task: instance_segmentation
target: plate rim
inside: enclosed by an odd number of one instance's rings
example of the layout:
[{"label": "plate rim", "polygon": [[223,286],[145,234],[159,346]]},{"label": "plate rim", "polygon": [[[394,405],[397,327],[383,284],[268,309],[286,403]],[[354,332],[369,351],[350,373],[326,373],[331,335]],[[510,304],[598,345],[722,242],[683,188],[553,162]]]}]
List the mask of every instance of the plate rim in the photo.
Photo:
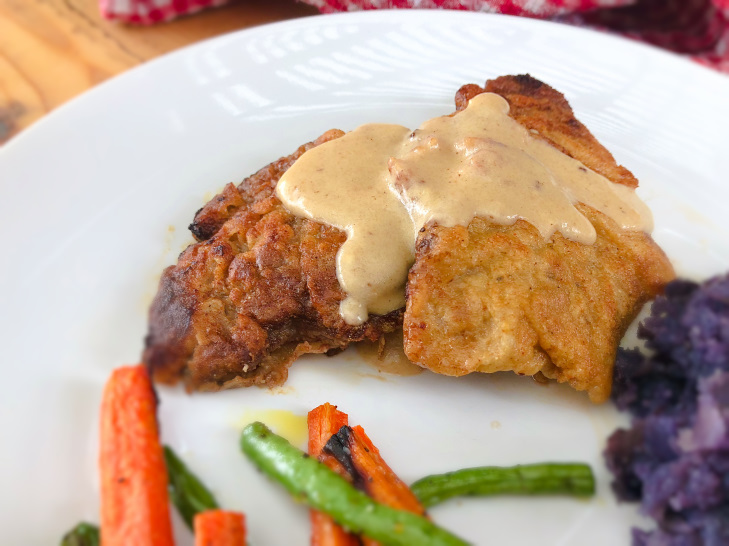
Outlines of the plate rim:
[{"label": "plate rim", "polygon": [[[556,21],[501,14],[449,9],[379,9],[327,14],[318,14],[268,23],[224,33],[189,44],[146,61],[111,77],[73,97],[35,121],[0,147],[0,163],[18,148],[32,144],[32,140],[52,123],[57,123],[78,108],[83,108],[89,97],[108,92],[132,78],[157,69],[158,65],[167,64],[197,48],[203,49],[216,43],[294,27],[308,27],[314,22],[318,24],[330,22],[345,24],[349,21],[387,19],[389,23],[395,20],[443,17],[477,20],[478,18],[503,19],[505,24],[517,27],[529,27],[554,29],[558,27],[563,31],[578,36],[640,50],[645,54],[656,56],[703,77],[713,78],[718,86],[726,85],[729,93],[729,77],[719,72],[674,52],[628,37],[587,27],[576,26]],[[3,187],[0,183],[0,193]]]}]

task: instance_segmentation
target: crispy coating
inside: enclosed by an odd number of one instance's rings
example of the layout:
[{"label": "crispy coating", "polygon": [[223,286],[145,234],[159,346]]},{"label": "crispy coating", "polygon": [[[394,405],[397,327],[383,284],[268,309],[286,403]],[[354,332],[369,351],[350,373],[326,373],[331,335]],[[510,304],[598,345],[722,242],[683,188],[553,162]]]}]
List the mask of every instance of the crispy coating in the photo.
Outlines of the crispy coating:
[{"label": "crispy coating", "polygon": [[230,184],[197,214],[191,230],[200,241],[188,247],[181,255],[177,264],[165,270],[150,311],[149,329],[143,359],[157,382],[174,383],[182,379],[189,390],[212,390],[253,385],[280,385],[287,379],[289,365],[301,354],[341,350],[353,341],[377,339],[402,323],[402,311],[376,317],[357,327],[346,325],[339,314],[339,303],[345,297],[336,278],[335,256],[346,236],[343,232],[306,219],[298,218],[286,211],[274,194],[276,182],[283,172],[307,149],[342,135],[342,131],[329,131],[317,140],[300,148],[293,154],[275,162],[236,186]]},{"label": "crispy coating", "polygon": [[[674,274],[669,262],[651,238],[644,233],[623,231],[609,218],[583,205],[577,205],[598,231],[595,245],[580,245],[557,234],[545,241],[533,226],[523,221],[504,227],[476,217],[469,225],[446,228],[433,224],[424,227],[416,244],[416,261],[409,274],[404,325],[406,355],[414,362],[439,373],[450,375],[508,370],[527,375],[541,374],[589,392],[592,401],[604,401],[609,395],[614,357],[619,341],[644,302],[658,294]],[[190,229],[198,242],[187,248],[174,266],[165,269],[151,311],[144,360],[157,382],[174,383],[182,379],[189,390],[209,390],[254,385],[277,385],[285,382],[290,364],[304,353],[335,352],[358,340],[377,340],[403,323],[403,310],[372,317],[359,328],[345,324],[338,312],[345,295],[336,279],[336,253],[347,236],[336,229],[288,213],[273,193],[278,179],[307,149],[343,135],[335,129],[264,168],[238,185],[229,184],[197,213]],[[614,182],[636,188],[637,180],[577,121],[563,95],[529,76],[506,76],[487,82],[485,89],[475,85],[464,85],[456,95],[457,110],[464,109],[469,99],[484,90],[501,94],[511,105],[511,116],[543,139]]]},{"label": "crispy coating", "polygon": [[[590,220],[597,230],[597,241],[589,246],[568,240],[558,233],[546,241],[531,224],[521,220],[508,227],[476,217],[469,225],[446,228],[433,223],[422,230],[416,244],[416,261],[409,274],[404,325],[406,354],[413,362],[442,374],[458,376],[474,372],[512,371],[524,375],[540,374],[586,391],[595,403],[609,398],[615,354],[620,340],[644,303],[659,293],[675,275],[669,261],[650,236],[642,232],[625,231],[603,214],[580,203],[577,208]],[[455,100],[460,111],[474,95],[487,91],[500,94],[511,104],[510,116],[553,145],[614,182],[633,187],[638,183],[631,173],[616,163],[610,154],[574,116],[565,98],[552,88],[528,76],[504,77],[487,82],[485,89],[472,85],[462,87]]]}]

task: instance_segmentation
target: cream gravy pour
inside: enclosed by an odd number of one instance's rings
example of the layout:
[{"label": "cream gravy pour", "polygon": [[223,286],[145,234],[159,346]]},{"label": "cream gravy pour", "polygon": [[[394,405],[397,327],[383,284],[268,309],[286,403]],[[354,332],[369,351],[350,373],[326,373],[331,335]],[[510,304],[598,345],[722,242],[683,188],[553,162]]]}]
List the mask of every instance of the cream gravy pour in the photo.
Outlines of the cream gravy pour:
[{"label": "cream gravy pour", "polygon": [[347,296],[339,308],[344,321],[355,326],[366,321],[369,313],[383,314],[404,306],[404,287],[413,258],[418,231],[431,220],[445,226],[466,225],[477,215],[507,226],[522,218],[535,226],[542,236],[549,239],[557,230],[569,239],[591,245],[596,239],[595,227],[573,206],[580,201],[613,218],[623,229],[651,231],[653,221],[649,210],[630,188],[612,182],[543,141],[532,136],[528,130],[508,116],[509,105],[500,95],[485,93],[472,98],[467,108],[455,115],[432,118],[414,132],[400,125],[368,124],[304,153],[280,179],[275,191],[288,211],[344,230],[348,236],[337,256],[337,277]]}]

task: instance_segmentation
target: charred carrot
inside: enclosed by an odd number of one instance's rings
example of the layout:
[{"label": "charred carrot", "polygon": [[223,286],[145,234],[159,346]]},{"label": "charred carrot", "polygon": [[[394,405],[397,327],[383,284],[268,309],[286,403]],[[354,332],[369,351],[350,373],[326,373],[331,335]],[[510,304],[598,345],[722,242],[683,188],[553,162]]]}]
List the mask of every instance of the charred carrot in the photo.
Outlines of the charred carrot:
[{"label": "charred carrot", "polygon": [[[337,410],[336,406],[326,403],[310,411],[307,417],[307,422],[309,434],[308,449],[309,455],[318,459],[333,470],[341,472],[341,467],[335,459],[321,452],[329,439],[342,427],[348,425],[348,418],[347,414]],[[313,509],[310,513],[311,529],[311,546],[356,546],[360,543],[356,537],[348,533],[333,521],[331,517]]]},{"label": "charred carrot", "polygon": [[386,463],[377,449],[360,426],[352,428],[344,426],[329,440],[324,449],[338,460],[343,466],[353,468],[355,476],[355,484],[361,488],[376,501],[396,509],[405,510],[420,515],[425,515],[425,509],[410,489],[392,470]]},{"label": "charred carrot", "polygon": [[324,447],[332,435],[336,434],[342,426],[348,425],[348,415],[338,410],[337,406],[325,403],[308,412],[307,421],[309,435],[308,446],[309,455],[315,457],[319,457],[322,453]]},{"label": "charred carrot", "polygon": [[162,448],[159,441],[156,414],[157,400],[146,369],[140,365],[118,368],[113,372],[105,387],[101,406],[100,453],[101,501],[101,541],[104,546],[170,546],[174,544],[169,512],[169,503],[167,487],[167,475]]},{"label": "charred carrot", "polygon": [[246,540],[246,531],[244,514],[236,512],[217,509],[215,510],[209,510],[198,513],[194,518],[195,546],[245,546]]}]

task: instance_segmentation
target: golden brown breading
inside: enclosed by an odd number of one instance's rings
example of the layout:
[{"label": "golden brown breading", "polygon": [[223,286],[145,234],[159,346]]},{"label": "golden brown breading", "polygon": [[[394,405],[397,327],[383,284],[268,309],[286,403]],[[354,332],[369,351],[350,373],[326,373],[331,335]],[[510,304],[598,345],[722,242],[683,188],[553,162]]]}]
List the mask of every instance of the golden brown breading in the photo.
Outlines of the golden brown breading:
[{"label": "golden brown breading", "polygon": [[[547,241],[526,221],[503,227],[476,217],[467,227],[426,226],[418,239],[415,264],[409,275],[405,321],[405,348],[410,359],[441,374],[461,375],[475,371],[513,370],[524,375],[540,373],[586,391],[595,402],[607,399],[617,343],[643,303],[654,296],[673,275],[669,262],[647,234],[622,231],[610,219],[584,205],[577,206],[595,226],[598,236],[595,245],[582,245],[565,239],[558,233]],[[376,340],[402,323],[403,310],[372,317],[360,328],[345,324],[338,311],[344,294],[336,278],[335,257],[346,235],[336,229],[287,213],[273,192],[279,178],[305,150],[344,134],[332,131],[264,168],[237,186],[230,184],[198,212],[190,228],[198,241],[181,255],[178,264],[165,270],[150,312],[150,324],[143,358],[157,381],[173,383],[183,378],[188,389],[207,390],[253,385],[274,385],[284,383],[289,365],[301,354],[341,350],[353,341]],[[619,165],[575,117],[563,96],[530,76],[506,76],[486,83],[486,90],[500,94],[510,103],[512,117],[553,145],[614,182],[636,187],[634,175]],[[482,87],[467,84],[455,96],[459,111]]]},{"label": "golden brown breading", "polygon": [[339,304],[344,296],[336,277],[335,255],[346,236],[343,232],[293,215],[286,211],[273,193],[278,178],[304,150],[342,135],[342,131],[330,131],[317,140],[263,169],[236,187],[231,184],[199,212],[191,229],[201,241],[186,248],[177,263],[164,271],[157,294],[151,308],[149,328],[143,360],[151,370],[156,381],[173,384],[182,378],[189,390],[212,390],[253,385],[278,385],[286,380],[288,367],[299,355],[342,349],[353,341],[377,339],[402,323],[402,311],[397,311],[381,317],[373,317],[360,327],[346,325],[339,314]]},{"label": "golden brown breading", "polygon": [[[438,373],[458,376],[477,371],[488,372],[511,370],[524,375],[543,374],[587,393],[597,403],[609,398],[616,349],[627,328],[645,302],[654,297],[674,275],[670,262],[648,234],[621,230],[610,218],[582,204],[577,207],[596,226],[597,242],[588,246],[565,239],[559,232],[547,241],[528,222],[520,221],[511,226],[498,225],[477,217],[466,227],[445,228],[431,223],[422,230],[416,245],[416,261],[409,274],[404,322],[406,354],[411,360]],[[486,91],[498,93],[508,100],[512,117],[556,147],[612,181],[634,187],[638,184],[632,174],[618,164],[577,119],[561,93],[528,76],[502,77],[487,83],[485,90],[475,85],[464,86],[457,95],[457,106],[461,110],[474,95]]]}]

